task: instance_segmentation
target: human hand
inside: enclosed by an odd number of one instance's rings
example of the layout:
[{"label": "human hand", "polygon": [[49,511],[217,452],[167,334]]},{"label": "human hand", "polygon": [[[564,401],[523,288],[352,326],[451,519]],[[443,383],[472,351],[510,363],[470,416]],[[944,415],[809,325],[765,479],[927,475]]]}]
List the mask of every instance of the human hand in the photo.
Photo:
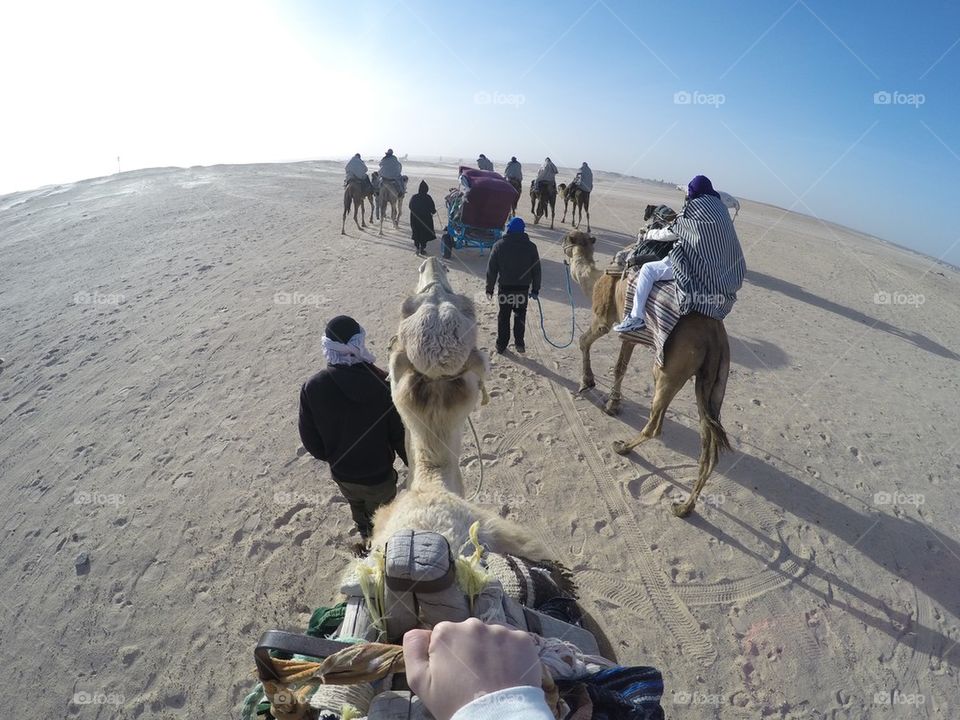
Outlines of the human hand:
[{"label": "human hand", "polygon": [[460,623],[441,622],[431,631],[419,629],[408,631],[402,639],[408,685],[421,699],[437,720],[448,720],[461,708],[481,696],[504,689],[522,686],[541,687],[541,668],[536,650],[529,634],[498,625],[487,625],[474,617]]},{"label": "human hand", "polygon": [[530,298],[534,300],[538,300],[539,294],[538,292],[531,292],[530,294]]}]

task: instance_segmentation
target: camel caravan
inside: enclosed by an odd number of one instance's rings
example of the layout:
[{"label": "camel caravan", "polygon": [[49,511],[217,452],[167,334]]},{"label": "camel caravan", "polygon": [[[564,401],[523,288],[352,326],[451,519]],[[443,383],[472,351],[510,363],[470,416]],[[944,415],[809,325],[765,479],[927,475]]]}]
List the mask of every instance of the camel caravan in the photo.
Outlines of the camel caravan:
[{"label": "camel caravan", "polygon": [[[523,717],[662,719],[663,677],[655,667],[622,667],[599,627],[580,605],[572,574],[536,532],[475,503],[467,495],[461,469],[463,438],[474,410],[492,401],[486,387],[491,360],[478,346],[477,314],[473,301],[453,288],[444,263],[435,256],[421,262],[414,290],[400,303],[398,329],[388,346],[388,370],[377,369],[364,344],[365,332],[354,319],[340,315],[328,324],[323,343],[329,366],[305,384],[301,396],[301,438],[310,453],[331,463],[331,473],[351,507],[362,541],[342,578],[339,603],[315,612],[307,635],[270,630],[262,635],[253,656],[260,683],[243,703],[243,720],[390,719],[433,718],[422,691],[437,701],[417,668],[414,637],[423,632],[473,638],[491,653],[503,643],[520,643],[537,671],[508,687],[514,691],[539,683],[541,691],[522,704],[539,710]],[[635,437],[613,441],[613,451],[624,455],[661,433],[666,409],[687,380],[694,379],[701,443],[697,476],[688,498],[672,506],[677,517],[690,515],[722,452],[731,448],[720,418],[730,366],[730,347],[723,320],[732,308],[745,273],[743,255],[728,210],[732,204],[702,175],[690,181],[683,210],[648,204],[637,242],[617,253],[609,267],[598,264],[588,219],[592,172],[585,162],[572,183],[558,186],[565,208],[573,202],[572,225],[561,245],[569,275],[591,301],[592,321],[579,339],[582,366],[578,395],[589,393],[596,386],[590,348],[602,336],[616,331],[620,342],[613,383],[603,408],[610,416],[619,413],[626,370],[638,343],[654,348],[654,393],[648,421]],[[497,237],[488,263],[487,296],[498,273],[509,276],[504,286],[527,297],[518,280],[528,276],[501,265],[512,256],[501,243],[529,243],[521,218],[513,218],[521,175],[516,167],[509,182],[491,167],[476,170],[460,167],[461,183],[451,204],[465,235],[479,227]],[[387,429],[380,452],[367,440],[363,450],[390,464],[373,488],[352,482],[358,466],[340,463],[313,429],[309,404],[329,390],[332,371],[351,396],[375,398],[377,418],[350,447],[382,425]],[[530,188],[536,222],[554,209],[556,168],[548,157]],[[405,184],[397,163],[387,193],[381,176],[381,226],[387,205],[399,201]],[[353,175],[345,184],[345,197],[362,199],[366,167],[357,155]],[[395,452],[408,466],[406,488],[396,492]],[[490,215],[489,229],[469,213],[481,207]],[[506,334],[500,317],[497,352],[505,352]],[[539,296],[538,258],[531,297]],[[476,708],[463,718],[489,717]],[[522,332],[515,336],[517,352],[523,353]],[[388,150],[380,169],[396,160]],[[327,434],[342,442],[339,426]],[[513,628],[506,636],[488,628]],[[456,651],[447,660],[464,662]],[[577,229],[586,214],[586,231]],[[395,225],[400,211],[390,211]]]}]

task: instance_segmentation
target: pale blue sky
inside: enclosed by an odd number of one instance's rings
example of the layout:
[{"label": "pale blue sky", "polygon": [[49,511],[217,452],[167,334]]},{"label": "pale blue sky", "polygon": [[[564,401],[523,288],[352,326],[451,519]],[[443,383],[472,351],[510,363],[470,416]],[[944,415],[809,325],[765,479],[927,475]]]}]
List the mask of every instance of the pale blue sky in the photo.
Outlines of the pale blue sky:
[{"label": "pale blue sky", "polygon": [[568,167],[587,159],[594,168],[682,182],[702,171],[728,192],[833,220],[960,265],[960,229],[951,221],[953,187],[960,176],[960,105],[956,80],[960,66],[960,6],[952,2],[844,2],[776,0],[717,3],[695,2],[431,2],[424,0],[328,2],[169,2],[159,3],[40,3],[0,11],[0,61],[13,70],[7,93],[10,102],[1,139],[0,193],[109,173],[120,155],[123,168],[338,157],[357,151],[371,157],[391,145],[399,154],[474,157],[481,151],[500,163],[512,154],[533,163],[548,155]]}]

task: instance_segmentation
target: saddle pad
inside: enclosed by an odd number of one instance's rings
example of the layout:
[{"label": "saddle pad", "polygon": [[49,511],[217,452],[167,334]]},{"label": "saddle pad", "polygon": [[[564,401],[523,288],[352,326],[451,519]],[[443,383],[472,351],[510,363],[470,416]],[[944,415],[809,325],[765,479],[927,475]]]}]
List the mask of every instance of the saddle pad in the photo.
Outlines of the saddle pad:
[{"label": "saddle pad", "polygon": [[[663,367],[664,347],[671,333],[681,316],[675,280],[655,282],[647,300],[644,312],[645,327],[638,331],[619,334],[621,340],[654,347],[656,353],[656,361],[659,366]],[[628,285],[625,304],[626,309],[632,307],[635,293],[638,271],[633,271],[628,274]]]}]

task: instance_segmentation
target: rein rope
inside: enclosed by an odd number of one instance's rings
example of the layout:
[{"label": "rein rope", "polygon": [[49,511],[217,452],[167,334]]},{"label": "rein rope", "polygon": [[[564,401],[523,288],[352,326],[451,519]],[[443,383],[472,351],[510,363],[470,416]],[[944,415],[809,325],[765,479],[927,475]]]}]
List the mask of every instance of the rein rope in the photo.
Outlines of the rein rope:
[{"label": "rein rope", "polygon": [[567,296],[571,307],[571,324],[570,339],[565,343],[561,345],[554,342],[550,339],[545,328],[544,315],[541,302],[538,295],[536,299],[538,307],[540,319],[540,326],[544,339],[553,347],[559,349],[564,349],[572,344],[576,334],[576,326],[575,303],[573,297],[569,264],[565,259],[564,264]]}]

